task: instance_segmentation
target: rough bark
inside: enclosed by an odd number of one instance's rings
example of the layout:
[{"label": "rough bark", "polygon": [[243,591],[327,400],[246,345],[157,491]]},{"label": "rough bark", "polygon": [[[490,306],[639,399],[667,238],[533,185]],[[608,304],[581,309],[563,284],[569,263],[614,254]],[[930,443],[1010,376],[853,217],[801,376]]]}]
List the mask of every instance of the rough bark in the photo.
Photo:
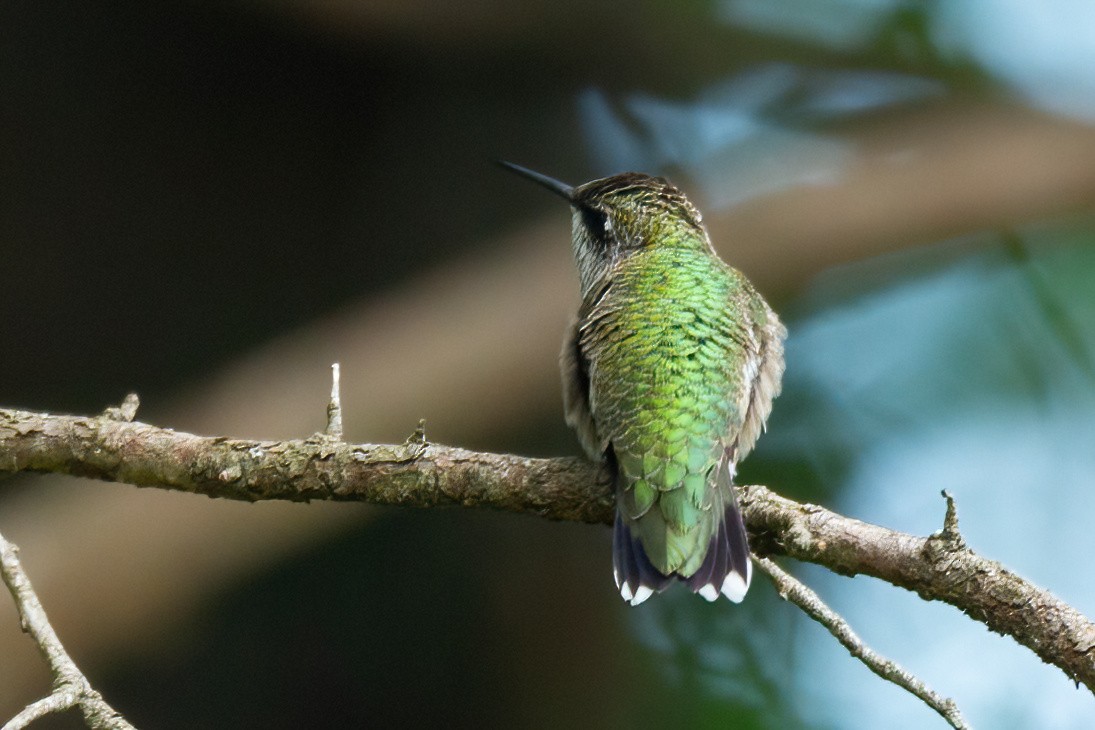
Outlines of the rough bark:
[{"label": "rough bark", "polygon": [[[611,524],[614,502],[606,476],[598,466],[575,458],[537,459],[477,452],[428,443],[420,430],[398,445],[348,444],[324,435],[289,441],[251,441],[186,434],[127,420],[133,414],[122,408],[97,417],[62,416],[0,409],[0,472],[51,472],[243,500],[336,500],[425,507],[448,505],[477,506],[532,513],[549,519]],[[1095,693],[1095,624],[1059,599],[964,546],[950,499],[944,529],[930,537],[918,537],[845,517],[823,508],[786,499],[761,486],[743,486],[738,491],[755,554],[784,556],[816,563],[844,575],[867,574],[913,591],[925,599],[949,603],[1000,634],[1008,635]]]}]

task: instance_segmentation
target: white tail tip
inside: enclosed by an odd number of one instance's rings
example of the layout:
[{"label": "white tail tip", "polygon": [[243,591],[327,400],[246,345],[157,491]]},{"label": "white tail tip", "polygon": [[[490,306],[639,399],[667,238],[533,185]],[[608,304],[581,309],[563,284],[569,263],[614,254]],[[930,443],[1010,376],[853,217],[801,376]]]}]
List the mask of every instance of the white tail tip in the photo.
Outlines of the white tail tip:
[{"label": "white tail tip", "polygon": [[706,584],[700,588],[697,592],[699,595],[709,602],[714,602],[719,597],[719,590],[712,584]]},{"label": "white tail tip", "polygon": [[741,603],[745,596],[748,589],[748,579],[744,579],[736,572],[732,572],[727,574],[721,587],[721,593],[734,603]]},{"label": "white tail tip", "polygon": [[654,591],[649,586],[639,586],[630,602],[630,606],[636,606],[642,603],[652,595]]}]

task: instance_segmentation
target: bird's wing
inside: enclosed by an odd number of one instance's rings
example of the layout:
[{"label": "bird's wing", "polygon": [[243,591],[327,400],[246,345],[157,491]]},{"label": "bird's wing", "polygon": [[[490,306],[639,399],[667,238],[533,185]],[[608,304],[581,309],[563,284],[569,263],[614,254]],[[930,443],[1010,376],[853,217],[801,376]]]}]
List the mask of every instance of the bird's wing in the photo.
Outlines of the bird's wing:
[{"label": "bird's wing", "polygon": [[604,457],[608,444],[607,438],[600,434],[593,418],[590,400],[590,382],[588,370],[588,360],[581,347],[581,328],[609,288],[607,282],[597,290],[596,296],[583,304],[566,332],[560,356],[565,422],[575,430],[584,449],[590,458],[599,461]]},{"label": "bird's wing", "polygon": [[780,394],[782,376],[785,368],[783,342],[787,334],[786,328],[760,296],[754,293],[750,307],[751,323],[747,344],[752,357],[746,359],[743,382],[746,386],[742,401],[743,413],[740,429],[729,445],[733,450],[732,458],[735,463],[744,458],[751,450],[765,427],[766,421],[771,412],[774,398]]}]

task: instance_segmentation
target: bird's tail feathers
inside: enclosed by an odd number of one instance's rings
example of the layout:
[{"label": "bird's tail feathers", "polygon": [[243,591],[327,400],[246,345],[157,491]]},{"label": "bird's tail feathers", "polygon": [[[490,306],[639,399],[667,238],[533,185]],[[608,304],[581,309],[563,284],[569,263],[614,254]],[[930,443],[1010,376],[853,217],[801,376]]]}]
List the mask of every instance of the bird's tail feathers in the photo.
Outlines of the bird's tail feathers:
[{"label": "bird's tail feathers", "polygon": [[629,526],[624,520],[621,514],[617,512],[614,526],[613,545],[613,564],[615,581],[622,597],[633,606],[640,604],[656,592],[662,592],[668,585],[673,577],[664,575],[651,563],[637,537],[633,535]]},{"label": "bird's tail feathers", "polygon": [[725,493],[723,517],[709,544],[705,559],[695,574],[685,580],[691,590],[709,601],[714,601],[721,593],[734,603],[741,603],[751,582],[752,568],[744,523],[733,492],[727,489]]},{"label": "bird's tail feathers", "polygon": [[632,605],[638,605],[655,593],[664,590],[674,577],[686,583],[691,590],[709,601],[715,601],[721,593],[734,603],[742,602],[751,581],[752,567],[744,522],[731,486],[733,463],[728,453],[717,467],[713,512],[721,516],[708,545],[704,560],[696,572],[688,577],[677,574],[664,575],[651,563],[642,545],[621,513],[617,512],[614,528],[613,560],[615,581],[622,597]]}]

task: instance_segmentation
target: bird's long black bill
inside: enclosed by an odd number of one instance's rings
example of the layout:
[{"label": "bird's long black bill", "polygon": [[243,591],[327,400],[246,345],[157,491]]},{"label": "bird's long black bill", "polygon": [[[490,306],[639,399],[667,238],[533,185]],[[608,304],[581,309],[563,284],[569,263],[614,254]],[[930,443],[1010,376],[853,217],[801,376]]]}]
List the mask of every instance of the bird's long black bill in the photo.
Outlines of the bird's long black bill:
[{"label": "bird's long black bill", "polygon": [[545,188],[569,201],[573,199],[573,187],[555,179],[540,173],[504,160],[498,160],[497,163],[501,166],[510,170],[521,176],[529,179]]}]

